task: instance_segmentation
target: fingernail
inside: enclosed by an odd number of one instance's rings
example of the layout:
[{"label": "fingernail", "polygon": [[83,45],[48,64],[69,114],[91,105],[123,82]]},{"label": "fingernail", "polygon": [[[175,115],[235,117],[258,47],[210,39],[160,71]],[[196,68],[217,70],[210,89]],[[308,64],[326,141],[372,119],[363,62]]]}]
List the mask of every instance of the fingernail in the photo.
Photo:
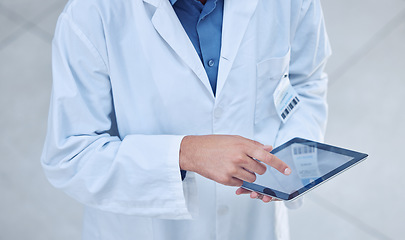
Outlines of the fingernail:
[{"label": "fingernail", "polygon": [[291,174],[291,169],[290,168],[286,168],[284,172],[285,175],[287,175]]}]

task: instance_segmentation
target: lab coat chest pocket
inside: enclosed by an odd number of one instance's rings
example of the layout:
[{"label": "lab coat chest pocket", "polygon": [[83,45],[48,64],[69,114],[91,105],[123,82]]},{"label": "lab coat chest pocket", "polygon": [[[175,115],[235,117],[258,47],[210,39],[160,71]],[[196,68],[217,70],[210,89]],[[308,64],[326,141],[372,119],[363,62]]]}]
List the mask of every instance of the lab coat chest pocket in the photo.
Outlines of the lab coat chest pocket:
[{"label": "lab coat chest pocket", "polygon": [[274,91],[279,83],[283,76],[289,72],[290,54],[290,50],[288,50],[287,54],[281,57],[271,58],[262,61],[257,64],[256,96],[255,117],[255,124],[272,117],[277,117],[277,113],[275,108],[273,96]]}]

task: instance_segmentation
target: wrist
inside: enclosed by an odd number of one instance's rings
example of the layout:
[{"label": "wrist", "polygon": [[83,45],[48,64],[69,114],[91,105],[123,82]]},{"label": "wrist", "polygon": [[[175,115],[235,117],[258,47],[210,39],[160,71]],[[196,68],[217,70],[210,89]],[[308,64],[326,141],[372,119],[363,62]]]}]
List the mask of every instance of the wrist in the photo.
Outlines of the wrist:
[{"label": "wrist", "polygon": [[190,149],[192,144],[192,140],[194,136],[184,136],[182,140],[180,145],[179,156],[179,165],[181,170],[190,171],[191,171],[192,167],[190,166],[191,164],[189,157],[190,153]]}]

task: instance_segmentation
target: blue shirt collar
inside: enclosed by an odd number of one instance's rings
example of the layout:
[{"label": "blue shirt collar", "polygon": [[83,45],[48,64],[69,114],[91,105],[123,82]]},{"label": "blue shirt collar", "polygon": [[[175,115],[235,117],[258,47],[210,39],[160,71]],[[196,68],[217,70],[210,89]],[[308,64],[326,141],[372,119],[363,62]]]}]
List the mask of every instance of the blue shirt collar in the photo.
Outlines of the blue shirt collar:
[{"label": "blue shirt collar", "polygon": [[174,5],[177,1],[178,0],[169,0],[172,5]]}]

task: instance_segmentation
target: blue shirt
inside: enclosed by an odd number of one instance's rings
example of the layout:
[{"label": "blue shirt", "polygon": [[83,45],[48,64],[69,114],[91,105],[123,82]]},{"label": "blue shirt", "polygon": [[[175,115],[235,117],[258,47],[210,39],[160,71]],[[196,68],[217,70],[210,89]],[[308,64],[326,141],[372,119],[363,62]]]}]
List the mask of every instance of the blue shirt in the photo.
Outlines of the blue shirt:
[{"label": "blue shirt", "polygon": [[177,15],[201,60],[204,66],[210,82],[214,94],[215,96],[221,45],[222,24],[223,18],[223,0],[209,0],[203,5],[199,0],[170,0]]}]

